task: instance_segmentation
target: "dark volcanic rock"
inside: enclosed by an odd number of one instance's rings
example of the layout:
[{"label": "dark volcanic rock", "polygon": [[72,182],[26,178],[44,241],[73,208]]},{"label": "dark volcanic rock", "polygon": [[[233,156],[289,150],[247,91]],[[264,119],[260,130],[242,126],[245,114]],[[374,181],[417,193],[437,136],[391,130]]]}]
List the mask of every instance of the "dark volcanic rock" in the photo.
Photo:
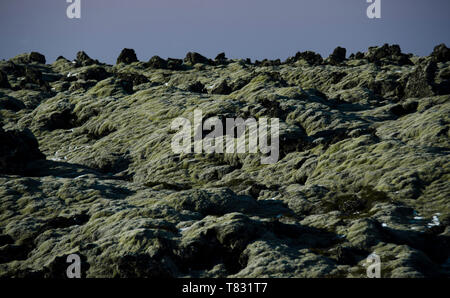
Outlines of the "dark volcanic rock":
[{"label": "dark volcanic rock", "polygon": [[70,61],[63,56],[58,56],[56,59],[56,61],[61,60],[68,61],[66,62]]},{"label": "dark volcanic rock", "polygon": [[26,107],[23,102],[12,97],[7,97],[1,98],[0,96],[0,109],[4,109],[14,111],[16,112],[25,108]]},{"label": "dark volcanic rock", "polygon": [[159,69],[166,69],[168,65],[166,60],[163,59],[158,56],[154,56],[149,60],[148,65],[150,68]]},{"label": "dark volcanic rock", "polygon": [[206,64],[210,64],[210,63],[209,59],[205,57],[198,53],[194,52],[188,52],[184,60],[184,62],[192,65],[199,63]]},{"label": "dark volcanic rock", "polygon": [[323,63],[323,59],[320,54],[316,53],[312,51],[307,51],[303,52],[297,52],[295,56],[291,57],[286,60],[286,63],[293,63],[300,60],[304,60],[310,65],[319,65]]},{"label": "dark volcanic rock", "polygon": [[341,47],[337,47],[329,57],[330,63],[334,64],[338,64],[343,62],[346,58],[346,49]]},{"label": "dark volcanic rock", "polygon": [[413,73],[408,79],[405,89],[405,97],[423,97],[430,96],[434,95],[434,78],[437,67],[436,62],[430,61],[423,65],[419,65]]},{"label": "dark volcanic rock", "polygon": [[33,134],[29,130],[19,131],[15,130],[9,131],[5,131],[0,127],[0,173],[5,174],[24,174],[28,164],[33,161],[45,159],[45,155],[41,153],[38,147],[38,143]]},{"label": "dark volcanic rock", "polygon": [[402,53],[399,45],[391,45],[385,44],[380,47],[370,47],[368,52],[365,54],[365,58],[370,62],[374,63],[378,65],[390,64],[401,65],[399,66],[406,65],[410,65],[414,64],[410,60],[408,55]]},{"label": "dark volcanic rock", "polygon": [[227,188],[222,188],[220,189],[190,190],[182,191],[174,195],[168,196],[168,204],[179,210],[191,210],[206,215],[221,215],[233,212],[242,212],[256,210],[257,205],[253,198],[246,196],[236,195],[234,192]]},{"label": "dark volcanic rock", "polygon": [[194,83],[189,85],[188,88],[188,89],[190,92],[201,93],[205,93],[206,91],[204,84],[202,84],[202,83],[198,81]]},{"label": "dark volcanic rock", "polygon": [[4,73],[4,72],[0,70],[0,88],[9,88],[11,87],[8,80],[6,73]]},{"label": "dark volcanic rock", "polygon": [[42,73],[39,69],[28,66],[25,69],[25,79],[21,81],[20,82],[20,87],[24,89],[40,89],[45,91],[49,91],[50,87],[47,82],[44,81]]},{"label": "dark volcanic rock", "polygon": [[90,58],[84,51],[81,51],[77,53],[76,58],[77,63],[78,63],[83,66],[87,66],[99,63],[96,61]]},{"label": "dark volcanic rock", "polygon": [[269,66],[277,66],[281,65],[281,60],[279,59],[273,60],[265,59],[261,61],[255,61],[255,65],[258,66],[266,67]]},{"label": "dark volcanic rock", "polygon": [[349,59],[364,59],[364,53],[358,51],[358,52],[354,54],[352,53],[349,57]]},{"label": "dark volcanic rock", "polygon": [[100,66],[96,66],[87,69],[84,71],[78,74],[78,78],[84,80],[93,80],[100,81],[105,79],[112,75],[105,70],[105,68]]},{"label": "dark volcanic rock", "polygon": [[35,52],[33,52],[29,53],[21,54],[11,59],[12,62],[19,64],[29,64],[34,63],[45,64],[46,62],[45,56],[39,53]]},{"label": "dark volcanic rock", "polygon": [[29,54],[29,58],[30,62],[36,62],[41,64],[45,64],[46,63],[46,59],[45,56],[37,52],[32,52]]},{"label": "dark volcanic rock", "polygon": [[216,57],[215,60],[226,60],[226,56],[224,52],[221,52],[223,53],[219,53]]},{"label": "dark volcanic rock", "polygon": [[227,60],[226,56],[224,52],[221,52],[223,53],[219,53],[216,57],[215,60],[221,62],[225,61]]},{"label": "dark volcanic rock", "polygon": [[183,70],[183,61],[182,59],[168,58],[167,63],[167,68],[171,70]]},{"label": "dark volcanic rock", "polygon": [[398,117],[399,117],[413,113],[417,111],[418,103],[419,102],[413,101],[409,102],[406,102],[402,104],[398,104],[393,106],[389,111]]},{"label": "dark volcanic rock", "polygon": [[437,62],[445,62],[450,61],[450,50],[445,44],[441,44],[437,46],[436,46],[431,54],[431,55],[435,60]]},{"label": "dark volcanic rock", "polygon": [[229,95],[232,91],[231,87],[229,87],[229,86],[225,80],[223,80],[223,81],[211,90],[212,95],[213,94]]},{"label": "dark volcanic rock", "polygon": [[146,76],[136,73],[118,73],[117,76],[120,79],[124,81],[131,82],[132,85],[135,86],[149,82],[148,78]]},{"label": "dark volcanic rock", "polygon": [[19,65],[11,61],[7,61],[4,65],[2,65],[0,69],[6,73],[6,74],[11,75],[16,77],[25,76],[25,67],[21,65]]},{"label": "dark volcanic rock", "polygon": [[117,59],[116,65],[117,64],[123,63],[126,64],[130,64],[134,62],[138,62],[138,60],[135,52],[134,49],[132,49],[124,48]]}]

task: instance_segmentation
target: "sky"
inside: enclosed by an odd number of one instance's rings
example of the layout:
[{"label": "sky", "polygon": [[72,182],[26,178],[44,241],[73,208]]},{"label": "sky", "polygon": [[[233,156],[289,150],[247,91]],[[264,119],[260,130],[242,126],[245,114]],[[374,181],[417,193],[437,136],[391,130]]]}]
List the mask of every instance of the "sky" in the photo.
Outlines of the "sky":
[{"label": "sky", "polygon": [[123,48],[134,48],[140,61],[146,61],[154,55],[164,57],[183,58],[188,51],[195,51],[213,59],[219,52],[225,52],[229,58],[274,59],[279,58],[283,60],[299,51],[312,50],[326,57],[338,46],[347,47],[347,53],[366,51],[368,47],[385,43],[399,44],[404,52],[422,56],[430,54],[436,44],[445,43],[450,47],[450,0],[381,0],[381,19],[369,19],[366,14],[368,0],[131,0],[81,0],[81,19],[68,19],[66,9],[71,4],[63,0],[0,0],[0,59],[8,59],[21,53],[36,51],[45,55],[48,63],[54,61],[60,55],[73,60],[77,52],[83,50],[92,58],[112,64]]}]

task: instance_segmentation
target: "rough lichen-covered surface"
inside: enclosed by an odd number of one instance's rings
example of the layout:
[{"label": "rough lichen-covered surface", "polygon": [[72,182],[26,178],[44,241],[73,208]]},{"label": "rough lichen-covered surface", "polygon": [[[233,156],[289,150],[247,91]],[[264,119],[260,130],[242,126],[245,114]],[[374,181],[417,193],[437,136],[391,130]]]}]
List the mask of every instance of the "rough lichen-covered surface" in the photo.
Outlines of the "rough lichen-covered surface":
[{"label": "rough lichen-covered surface", "polygon": [[[447,48],[441,44],[428,58],[403,54],[399,47],[385,45],[346,58],[345,48],[338,48],[327,60],[312,52],[299,53],[285,62],[265,60],[254,62],[228,59],[222,54],[212,61],[196,53],[188,53],[185,60],[154,57],[148,62],[138,62],[134,50],[124,49],[116,65],[103,64],[81,51],[73,62],[61,57],[53,64],[46,64],[45,57],[37,53],[23,54],[0,64],[0,277],[65,277],[67,256],[75,252],[81,256],[84,277],[365,277],[367,256],[374,252],[381,257],[382,277],[433,277],[450,275],[450,140],[450,61]],[[280,119],[280,160],[274,165],[261,165],[259,154],[173,154],[170,144],[175,131],[170,130],[171,121],[177,117],[192,119],[194,109],[202,109],[205,117],[276,117]]]}]

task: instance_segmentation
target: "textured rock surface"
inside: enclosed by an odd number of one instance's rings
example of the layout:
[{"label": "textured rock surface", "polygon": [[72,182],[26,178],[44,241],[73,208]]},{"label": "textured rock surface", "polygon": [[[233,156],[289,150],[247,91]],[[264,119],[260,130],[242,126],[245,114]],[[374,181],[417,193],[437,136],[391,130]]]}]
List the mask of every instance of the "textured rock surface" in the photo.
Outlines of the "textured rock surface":
[{"label": "textured rock surface", "polygon": [[[84,277],[364,277],[366,256],[374,252],[381,256],[383,277],[421,277],[450,276],[450,177],[449,140],[450,110],[448,49],[441,44],[428,58],[403,54],[398,46],[385,45],[346,57],[346,50],[338,47],[327,60],[312,52],[298,53],[284,62],[268,60],[252,63],[248,60],[230,60],[222,52],[214,61],[195,53],[189,53],[184,60],[153,57],[147,62],[139,62],[133,50],[125,48],[115,65],[102,64],[80,51],[73,62],[61,57],[51,64],[45,64],[45,57],[36,53],[20,55],[8,61],[0,61],[0,268],[0,277],[64,277],[67,256],[75,252],[81,256]],[[280,160],[274,165],[261,165],[259,154],[173,154],[170,144],[174,132],[170,128],[171,121],[180,116],[192,119],[194,109],[202,109],[207,116],[234,117],[278,117],[280,121]]]}]

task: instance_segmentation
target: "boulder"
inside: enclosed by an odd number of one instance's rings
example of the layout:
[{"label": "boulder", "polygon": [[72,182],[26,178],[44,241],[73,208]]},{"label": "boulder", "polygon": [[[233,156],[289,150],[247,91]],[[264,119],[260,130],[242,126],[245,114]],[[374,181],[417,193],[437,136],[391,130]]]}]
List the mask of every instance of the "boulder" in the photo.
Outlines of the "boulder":
[{"label": "boulder", "polygon": [[168,58],[167,63],[167,68],[171,70],[183,70],[183,61],[182,59]]},{"label": "boulder", "polygon": [[32,133],[28,130],[21,131],[17,130],[4,131],[3,128],[0,128],[0,173],[5,174],[25,174],[28,164],[31,162],[45,159],[45,155],[41,153],[36,139]]},{"label": "boulder", "polygon": [[432,61],[429,61],[422,65],[419,65],[415,71],[409,76],[405,89],[405,97],[423,97],[432,96],[435,94],[434,87],[434,78],[437,68],[436,62]]},{"label": "boulder", "polygon": [[50,87],[47,82],[44,81],[43,78],[42,72],[38,69],[33,67],[27,66],[25,69],[25,79],[21,81],[20,82],[20,87],[24,89],[41,89],[39,90],[49,91]]},{"label": "boulder", "polygon": [[346,49],[341,47],[337,47],[330,56],[329,59],[330,63],[333,64],[338,64],[343,62],[346,58]]},{"label": "boulder", "polygon": [[227,95],[231,93],[232,91],[231,86],[230,88],[225,80],[223,80],[216,86],[211,90],[211,94],[216,94]]},{"label": "boulder", "polygon": [[233,191],[228,188],[221,188],[217,189],[198,189],[181,191],[168,196],[162,203],[173,207],[178,210],[190,210],[205,215],[221,215],[234,212],[251,212],[255,210],[257,206],[256,202],[252,197],[246,196],[236,195]]},{"label": "boulder", "polygon": [[76,62],[82,66],[87,66],[92,65],[97,63],[99,62],[92,59],[83,51],[79,51],[76,56]]},{"label": "boulder", "polygon": [[223,61],[227,59],[225,53],[223,52],[221,53],[220,53],[216,56],[215,60],[218,61]]},{"label": "boulder", "polygon": [[193,83],[188,86],[188,90],[191,92],[198,93],[205,93],[206,91],[204,84],[200,83],[202,82],[196,81],[198,82]]},{"label": "boulder", "polygon": [[11,59],[12,62],[20,64],[29,64],[34,63],[45,64],[46,62],[45,56],[37,52],[33,52],[29,53],[21,54]]},{"label": "boulder", "polygon": [[363,53],[359,51],[358,52],[353,54],[353,52],[349,57],[349,59],[354,60],[364,59],[364,53]]},{"label": "boulder", "polygon": [[37,52],[31,52],[29,55],[29,60],[30,62],[34,62],[42,64],[44,64],[46,63],[46,59],[45,56]]},{"label": "boulder", "polygon": [[111,76],[111,74],[106,71],[104,67],[98,66],[93,66],[95,67],[88,68],[82,72],[81,72],[77,75],[78,79],[85,80],[85,81],[90,80],[100,81],[105,79]]},{"label": "boulder", "polygon": [[302,60],[306,61],[309,65],[319,65],[323,63],[323,59],[320,54],[316,53],[312,51],[307,51],[303,52],[297,52],[297,54],[293,57],[288,58],[286,61],[287,64],[298,62],[296,61]]},{"label": "boulder", "polygon": [[116,65],[117,64],[123,63],[126,64],[130,64],[136,62],[138,62],[138,60],[135,52],[134,49],[132,49],[124,48],[117,59]]},{"label": "boulder", "polygon": [[198,63],[205,64],[210,64],[210,60],[200,54],[195,52],[188,52],[184,60],[185,63],[192,65],[194,65]]},{"label": "boulder", "polygon": [[0,71],[0,88],[9,88],[11,87],[8,80],[6,73],[2,71]]},{"label": "boulder", "polygon": [[148,67],[156,69],[166,69],[168,65],[167,61],[163,59],[158,56],[153,56],[149,61],[147,64],[148,64]]},{"label": "boulder", "polygon": [[137,86],[141,84],[148,83],[149,81],[147,77],[141,74],[140,74],[133,72],[128,72],[124,73],[118,73],[116,76],[120,79],[124,81],[130,82],[132,85],[133,86]]},{"label": "boulder", "polygon": [[441,44],[437,46],[436,46],[431,54],[431,55],[436,62],[442,62],[444,63],[450,61],[450,50],[445,44]]},{"label": "boulder", "polygon": [[414,64],[410,60],[408,55],[402,53],[399,45],[391,45],[385,44],[380,47],[370,47],[368,52],[365,54],[365,58],[370,62],[379,65],[387,65],[392,64],[401,66],[406,65],[410,65]]},{"label": "boulder", "polygon": [[265,59],[261,61],[255,61],[255,65],[258,66],[264,67],[273,66],[277,66],[281,65],[281,60],[279,59],[273,60]]}]

